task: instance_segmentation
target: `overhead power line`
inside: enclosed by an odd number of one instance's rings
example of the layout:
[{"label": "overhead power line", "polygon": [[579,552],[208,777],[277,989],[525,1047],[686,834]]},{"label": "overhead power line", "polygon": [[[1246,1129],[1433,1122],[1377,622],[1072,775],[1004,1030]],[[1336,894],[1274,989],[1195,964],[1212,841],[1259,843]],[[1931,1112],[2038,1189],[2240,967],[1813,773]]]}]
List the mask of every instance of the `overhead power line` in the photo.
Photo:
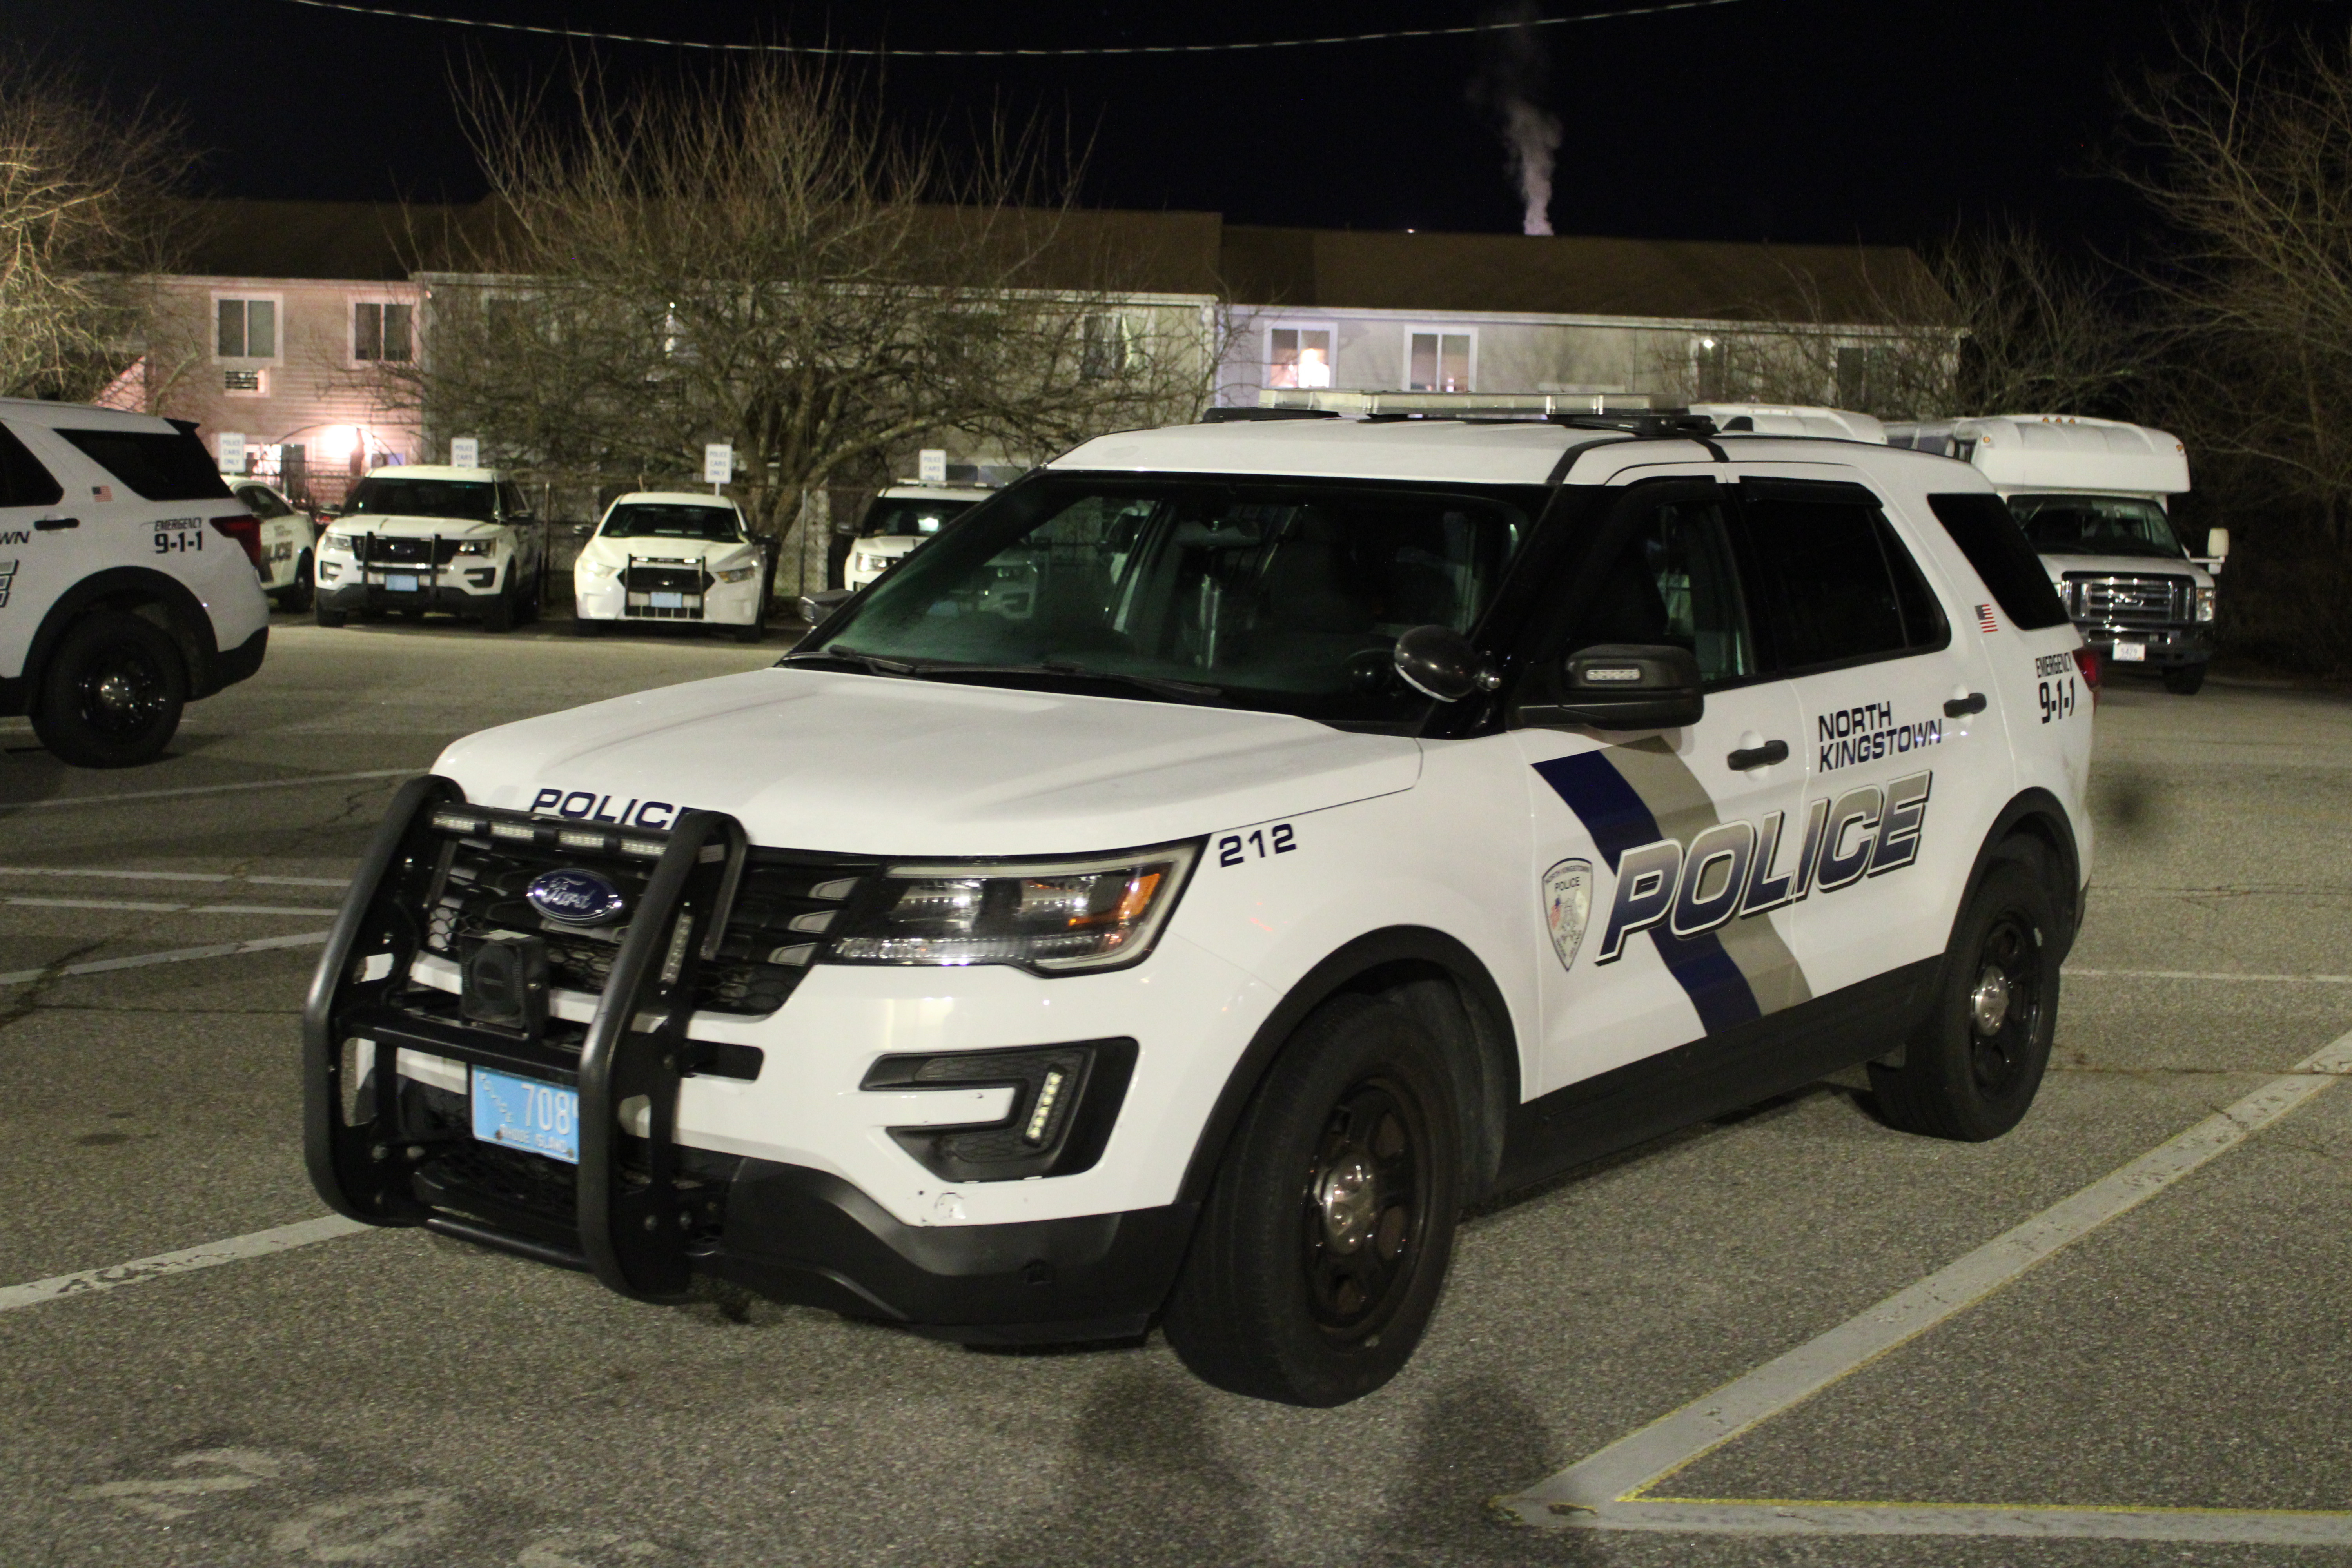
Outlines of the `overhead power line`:
[{"label": "overhead power line", "polygon": [[1295,48],[1404,39],[1466,36],[1616,19],[1738,4],[1744,0],[1668,0],[1579,15],[1280,39],[1183,44],[1041,47],[940,48],[769,43],[713,42],[423,13],[339,0],[282,0],[310,8],[484,30],[703,51],[881,58],[1035,58],[1186,55]]}]

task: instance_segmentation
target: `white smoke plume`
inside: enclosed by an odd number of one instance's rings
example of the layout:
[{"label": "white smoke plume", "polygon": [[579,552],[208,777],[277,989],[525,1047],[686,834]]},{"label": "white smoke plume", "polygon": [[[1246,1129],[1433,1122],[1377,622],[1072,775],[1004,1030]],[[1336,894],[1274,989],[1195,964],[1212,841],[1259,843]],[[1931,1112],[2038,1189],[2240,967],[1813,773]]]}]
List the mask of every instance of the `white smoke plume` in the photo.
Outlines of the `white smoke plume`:
[{"label": "white smoke plume", "polygon": [[1549,216],[1556,157],[1562,133],[1559,118],[1538,101],[1549,79],[1549,58],[1528,23],[1537,13],[1533,0],[1516,0],[1495,18],[1499,25],[1486,36],[1488,42],[1483,67],[1468,90],[1472,101],[1493,116],[1506,146],[1507,169],[1524,203],[1523,233],[1531,236],[1550,236],[1554,232]]}]

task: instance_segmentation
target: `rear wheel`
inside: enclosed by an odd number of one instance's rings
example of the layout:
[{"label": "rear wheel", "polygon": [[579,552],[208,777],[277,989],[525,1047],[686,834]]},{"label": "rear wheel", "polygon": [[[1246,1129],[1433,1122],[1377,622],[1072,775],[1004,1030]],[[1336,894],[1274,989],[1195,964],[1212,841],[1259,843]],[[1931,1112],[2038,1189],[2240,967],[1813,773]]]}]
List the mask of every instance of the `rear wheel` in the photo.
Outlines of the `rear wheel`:
[{"label": "rear wheel", "polygon": [[121,767],[147,763],[160,754],[176,731],[187,696],[187,675],[179,647],[164,630],[136,615],[121,611],[103,611],[86,616],[68,631],[42,675],[31,721],[37,738],[58,759],[83,767]]},{"label": "rear wheel", "polygon": [[2200,689],[2205,679],[2208,666],[2202,662],[2168,667],[2161,674],[2167,691],[2179,695],[2193,695]]},{"label": "rear wheel", "polygon": [[1453,1076],[1433,1036],[1404,1009],[1378,997],[1347,994],[1324,1005],[1299,1027],[1243,1115],[1203,1210],[1162,1325],[1178,1355],[1202,1379],[1237,1394],[1305,1406],[1334,1406],[1376,1390],[1398,1373],[1416,1348],[1441,1292],[1463,1194],[1462,1145]]},{"label": "rear wheel", "polygon": [[2055,908],[2043,876],[2043,858],[2032,846],[2013,841],[1999,847],[1956,931],[1930,1018],[1906,1043],[1902,1067],[1869,1066],[1873,1092],[1881,1118],[1898,1130],[1958,1141],[1984,1141],[2006,1133],[2021,1121],[2036,1095],[2051,1050],[2060,988]]}]

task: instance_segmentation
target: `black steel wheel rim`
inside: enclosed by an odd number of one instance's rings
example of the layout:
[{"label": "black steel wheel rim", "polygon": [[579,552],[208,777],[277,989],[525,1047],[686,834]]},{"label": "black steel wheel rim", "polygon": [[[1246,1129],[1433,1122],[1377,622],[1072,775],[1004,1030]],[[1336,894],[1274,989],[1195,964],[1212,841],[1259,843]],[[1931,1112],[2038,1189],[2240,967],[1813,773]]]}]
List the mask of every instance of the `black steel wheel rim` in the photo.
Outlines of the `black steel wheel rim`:
[{"label": "black steel wheel rim", "polygon": [[1371,1076],[1356,1082],[1339,1097],[1318,1137],[1301,1203],[1302,1260],[1310,1311],[1319,1330],[1333,1339],[1352,1342],[1372,1342],[1400,1307],[1416,1273],[1430,1216],[1428,1121],[1417,1097],[1391,1079]]},{"label": "black steel wheel rim", "polygon": [[168,708],[171,695],[165,673],[148,651],[128,642],[107,646],[89,660],[75,684],[79,715],[92,731],[110,738],[134,738],[156,724]]},{"label": "black steel wheel rim", "polygon": [[[2014,1093],[2027,1075],[2042,1017],[2040,944],[2033,924],[2022,914],[2012,910],[1999,915],[1984,937],[1968,1006],[1971,1074],[1978,1090],[1987,1100],[2000,1100]],[[1998,1020],[1988,1019],[1985,1001],[1996,984],[2001,1001]]]}]

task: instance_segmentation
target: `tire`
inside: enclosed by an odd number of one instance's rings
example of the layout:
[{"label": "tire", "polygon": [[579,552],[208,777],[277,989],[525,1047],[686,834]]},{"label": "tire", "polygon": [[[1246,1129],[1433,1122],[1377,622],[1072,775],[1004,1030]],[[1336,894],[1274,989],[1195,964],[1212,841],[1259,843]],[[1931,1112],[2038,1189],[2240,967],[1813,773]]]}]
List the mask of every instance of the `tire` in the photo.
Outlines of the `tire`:
[{"label": "tire", "polygon": [[1262,1083],[1231,1137],[1162,1321],[1169,1342],[1188,1367],[1207,1382],[1234,1393],[1291,1405],[1330,1407],[1360,1397],[1388,1383],[1413,1354],[1441,1293],[1465,1188],[1461,1116],[1452,1072],[1435,1038],[1406,1010],[1380,997],[1349,994],[1327,1002],[1300,1026]]},{"label": "tire", "polygon": [[763,621],[756,620],[733,629],[733,635],[736,641],[744,644],[757,644],[764,640],[767,630]]},{"label": "tire", "polygon": [[510,580],[501,590],[491,605],[485,609],[479,618],[480,628],[485,632],[504,634],[512,630],[516,623],[516,605]]},{"label": "tire", "polygon": [[1904,1064],[1897,1069],[1874,1061],[1868,1070],[1880,1119],[1897,1130],[1948,1140],[1979,1142],[2000,1136],[2018,1124],[2033,1100],[2048,1062],[2060,994],[2058,927],[2042,855],[2032,847],[2014,841],[2000,846],[1958,925],[1929,1019],[1906,1042]]},{"label": "tire", "polygon": [[601,636],[605,628],[605,623],[576,616],[572,623],[573,636],[581,637],[591,637]]},{"label": "tire", "polygon": [[2206,676],[2208,665],[2202,662],[2168,667],[2162,671],[2163,683],[2168,692],[2181,696],[2194,695],[2200,689]]},{"label": "tire", "polygon": [[312,552],[306,549],[298,559],[294,584],[280,592],[279,606],[289,613],[299,614],[311,609],[315,597],[315,571]]},{"label": "tire", "polygon": [[330,609],[322,603],[314,603],[313,614],[317,625],[322,627],[339,628],[347,625],[348,612]]},{"label": "tire", "polygon": [[171,636],[150,621],[124,611],[100,611],[86,616],[68,629],[40,677],[31,720],[37,738],[59,760],[80,767],[105,768],[138,765],[158,757],[177,731],[186,699],[189,682],[181,650]]}]

